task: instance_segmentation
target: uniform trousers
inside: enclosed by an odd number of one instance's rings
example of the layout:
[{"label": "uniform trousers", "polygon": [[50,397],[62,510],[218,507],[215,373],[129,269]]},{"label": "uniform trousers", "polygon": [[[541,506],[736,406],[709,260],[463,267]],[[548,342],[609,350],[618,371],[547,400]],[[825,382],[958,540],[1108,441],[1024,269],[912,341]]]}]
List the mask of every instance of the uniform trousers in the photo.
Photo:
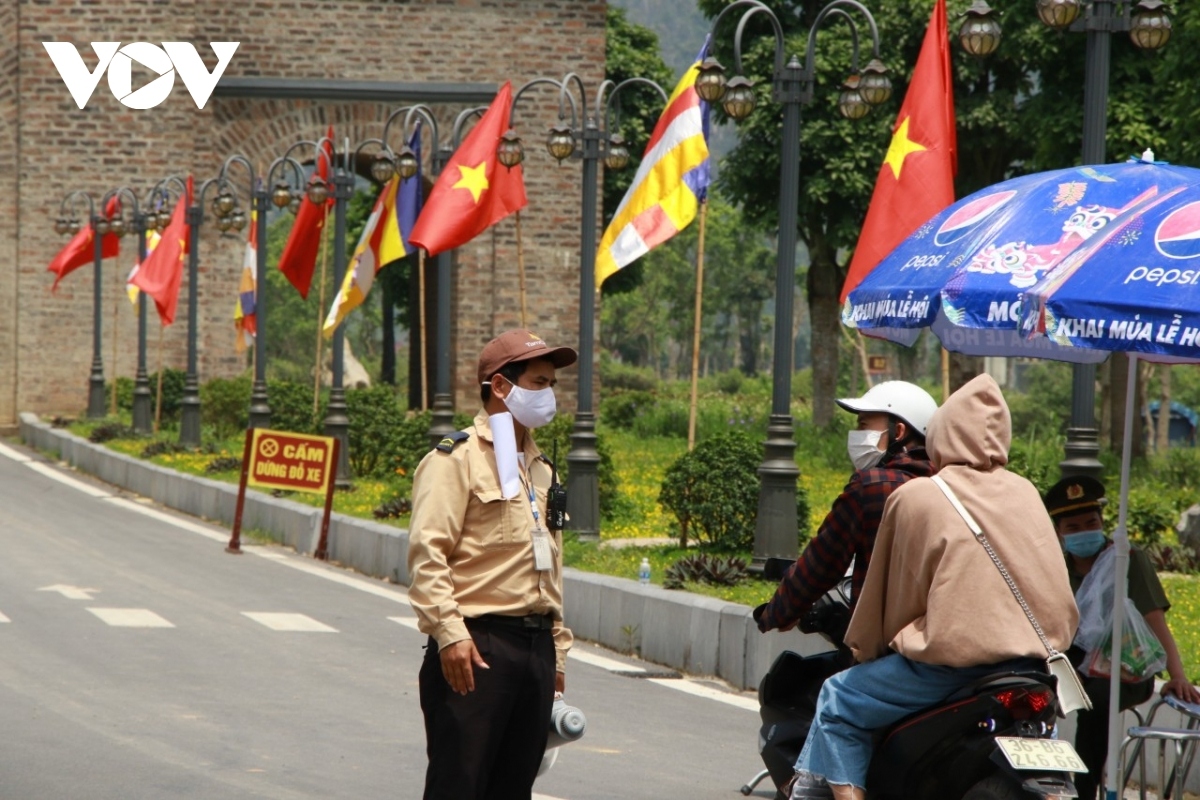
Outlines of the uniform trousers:
[{"label": "uniform trousers", "polygon": [[431,637],[419,675],[420,700],[426,727],[428,763],[424,800],[528,800],[545,750],[555,689],[555,651],[551,631],[480,619],[465,620],[478,652],[491,669],[474,668],[475,690],[464,695],[455,694],[443,676],[437,644]]},{"label": "uniform trousers", "polygon": [[[1108,726],[1110,681],[1106,678],[1087,677],[1081,675],[1085,689],[1093,705],[1093,709],[1079,711],[1076,720],[1075,749],[1088,769],[1087,773],[1075,774],[1074,783],[1080,800],[1095,800],[1104,772],[1108,746]],[[1125,710],[1145,702],[1153,693],[1154,685],[1151,681],[1121,684],[1119,697],[1120,709]]]}]

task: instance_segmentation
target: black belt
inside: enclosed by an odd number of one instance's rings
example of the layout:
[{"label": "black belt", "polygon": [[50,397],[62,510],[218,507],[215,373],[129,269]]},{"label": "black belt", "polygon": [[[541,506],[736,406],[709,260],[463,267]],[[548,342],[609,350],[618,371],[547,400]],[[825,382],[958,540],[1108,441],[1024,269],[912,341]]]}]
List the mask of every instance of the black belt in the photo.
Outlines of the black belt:
[{"label": "black belt", "polygon": [[470,621],[481,623],[500,625],[506,627],[517,628],[529,630],[549,630],[553,627],[555,620],[549,615],[533,615],[517,616],[497,614],[485,614],[475,618],[470,618]]}]

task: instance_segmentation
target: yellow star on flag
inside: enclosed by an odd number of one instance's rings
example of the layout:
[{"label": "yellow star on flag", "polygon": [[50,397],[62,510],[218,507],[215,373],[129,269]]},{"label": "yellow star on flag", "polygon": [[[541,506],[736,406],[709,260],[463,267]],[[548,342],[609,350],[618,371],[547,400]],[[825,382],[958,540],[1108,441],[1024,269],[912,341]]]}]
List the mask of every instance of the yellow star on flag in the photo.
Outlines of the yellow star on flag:
[{"label": "yellow star on flag", "polygon": [[474,202],[478,203],[483,191],[490,187],[486,174],[486,161],[473,168],[460,164],[460,180],[450,188],[466,188],[471,192]]},{"label": "yellow star on flag", "polygon": [[909,117],[906,117],[894,134],[884,162],[891,167],[895,178],[899,180],[904,162],[909,154],[926,150],[925,146],[911,140],[908,136]]}]

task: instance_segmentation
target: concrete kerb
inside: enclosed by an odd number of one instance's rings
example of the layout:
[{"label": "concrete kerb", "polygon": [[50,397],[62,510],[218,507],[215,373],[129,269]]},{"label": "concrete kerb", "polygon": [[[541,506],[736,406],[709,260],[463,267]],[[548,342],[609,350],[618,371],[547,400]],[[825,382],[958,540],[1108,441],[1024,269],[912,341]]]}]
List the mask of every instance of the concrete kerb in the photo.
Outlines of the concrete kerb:
[{"label": "concrete kerb", "polygon": [[[805,653],[829,649],[819,637],[796,635],[762,635],[757,630],[748,607],[711,598],[642,585],[632,580],[567,569],[565,573],[566,621],[577,637],[693,674],[715,675],[740,688],[754,688],[779,652],[790,649]],[[42,452],[57,452],[71,466],[179,511],[228,525],[232,523],[237,487],[200,477],[182,474],[108,450],[41,421],[35,414],[20,414],[20,438]],[[334,513],[330,520],[329,555],[332,560],[362,573],[407,586],[407,530]],[[250,490],[246,496],[242,528],[257,529],[303,553],[311,554],[319,543],[321,510]]]}]

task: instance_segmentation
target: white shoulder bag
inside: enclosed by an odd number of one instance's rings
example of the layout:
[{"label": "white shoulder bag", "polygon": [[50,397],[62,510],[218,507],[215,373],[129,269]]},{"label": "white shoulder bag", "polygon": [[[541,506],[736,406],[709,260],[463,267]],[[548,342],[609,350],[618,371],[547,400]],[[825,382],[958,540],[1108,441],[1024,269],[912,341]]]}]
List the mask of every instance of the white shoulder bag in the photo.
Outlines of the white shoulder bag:
[{"label": "white shoulder bag", "polygon": [[1065,655],[1053,648],[1011,576],[998,557],[980,526],[962,504],[947,483],[939,476],[933,476],[933,480],[963,519],[976,538],[983,546],[1009,587],[1047,651],[1048,655],[1046,662],[1047,671],[1056,678],[1060,715],[1064,716],[1076,710],[1091,710],[1092,704],[1079,679],[1078,674]]}]

